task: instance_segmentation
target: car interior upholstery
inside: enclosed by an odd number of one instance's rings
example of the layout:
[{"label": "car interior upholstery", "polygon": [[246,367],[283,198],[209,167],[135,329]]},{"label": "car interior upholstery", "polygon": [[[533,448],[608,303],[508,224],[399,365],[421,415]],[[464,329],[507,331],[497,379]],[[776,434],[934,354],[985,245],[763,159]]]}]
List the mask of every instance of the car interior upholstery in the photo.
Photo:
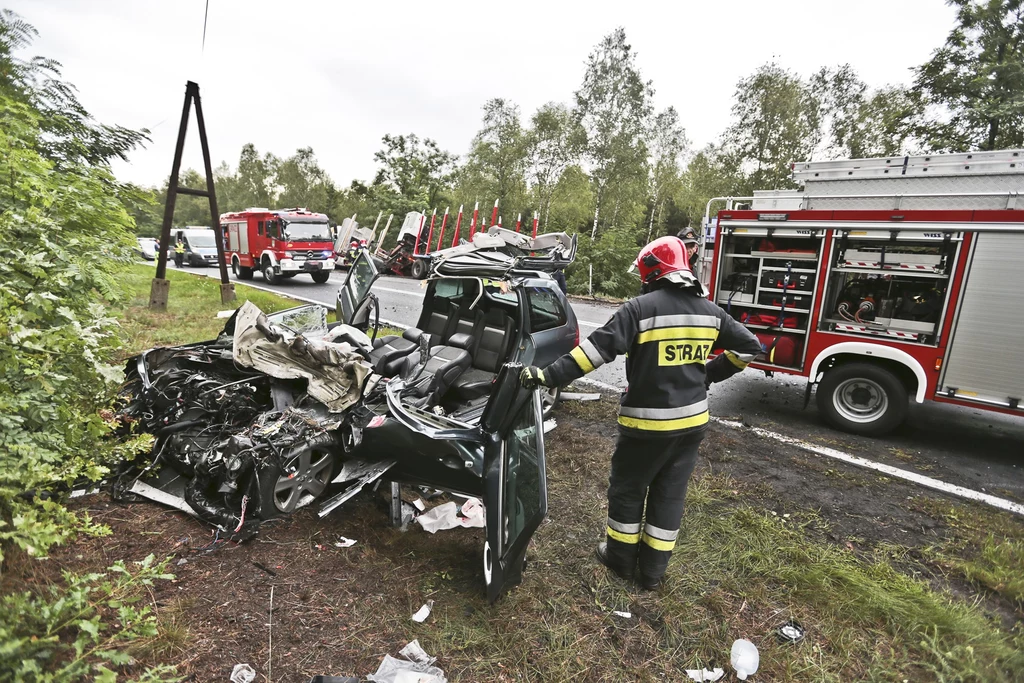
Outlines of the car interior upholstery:
[{"label": "car interior upholstery", "polygon": [[420,318],[426,322],[426,329],[409,328],[400,336],[386,336],[377,340],[369,358],[376,371],[387,377],[403,376],[406,381],[420,361],[419,345],[422,334],[429,334],[430,354],[426,365],[409,391],[420,406],[439,405],[446,397],[462,404],[488,395],[497,371],[512,352],[516,334],[515,307],[487,297],[479,297],[473,311],[468,308],[477,297],[471,293],[462,298],[463,306],[450,299],[435,297],[433,309]]}]

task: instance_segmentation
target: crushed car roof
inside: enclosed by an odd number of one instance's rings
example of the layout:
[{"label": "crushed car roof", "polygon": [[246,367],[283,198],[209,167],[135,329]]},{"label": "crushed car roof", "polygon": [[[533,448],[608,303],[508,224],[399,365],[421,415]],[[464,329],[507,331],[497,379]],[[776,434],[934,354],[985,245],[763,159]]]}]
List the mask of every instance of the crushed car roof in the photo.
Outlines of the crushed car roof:
[{"label": "crushed car roof", "polygon": [[564,269],[574,261],[578,239],[563,232],[543,234],[535,238],[493,225],[486,233],[481,232],[474,235],[472,240],[451,248],[438,251],[423,257],[430,260],[430,276],[474,276],[500,278],[510,275],[524,275],[538,272],[549,273]]}]

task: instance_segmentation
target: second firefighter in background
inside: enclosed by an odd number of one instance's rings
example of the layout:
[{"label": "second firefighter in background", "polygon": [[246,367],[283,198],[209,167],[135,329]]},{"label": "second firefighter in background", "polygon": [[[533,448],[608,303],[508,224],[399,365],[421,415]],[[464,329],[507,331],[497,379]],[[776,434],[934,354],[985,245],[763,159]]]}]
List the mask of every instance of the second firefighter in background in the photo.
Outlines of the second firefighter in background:
[{"label": "second firefighter in background", "polygon": [[[625,579],[637,578],[644,588],[656,589],[662,580],[678,536],[688,480],[696,464],[698,448],[709,422],[706,386],[740,372],[762,349],[756,337],[705,296],[699,281],[692,274],[683,241],[673,236],[656,239],[641,250],[635,264],[641,279],[642,295],[624,303],[611,319],[570,352],[544,368],[528,367],[521,372],[524,386],[563,386],[626,353],[627,389],[622,396],[618,419],[620,433],[611,463],[606,540],[597,547],[597,559]],[[724,351],[709,362],[710,355],[717,350]]]}]

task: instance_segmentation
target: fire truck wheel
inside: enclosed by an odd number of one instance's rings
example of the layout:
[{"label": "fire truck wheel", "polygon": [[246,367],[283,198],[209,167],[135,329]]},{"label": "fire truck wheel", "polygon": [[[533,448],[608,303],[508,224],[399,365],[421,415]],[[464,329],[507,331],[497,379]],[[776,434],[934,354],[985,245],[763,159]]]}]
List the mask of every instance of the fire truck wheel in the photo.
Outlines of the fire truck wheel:
[{"label": "fire truck wheel", "polygon": [[232,260],[232,271],[236,278],[240,280],[251,280],[253,277],[253,269],[241,266],[238,259],[236,258]]},{"label": "fire truck wheel", "polygon": [[323,284],[329,281],[330,275],[330,271],[323,271],[321,272],[312,273],[311,276],[314,282],[318,284]]},{"label": "fire truck wheel", "polygon": [[427,275],[427,265],[425,261],[416,258],[411,265],[410,270],[410,274],[413,279],[421,280]]},{"label": "fire truck wheel", "polygon": [[902,381],[890,371],[878,365],[870,363],[850,363],[837,366],[827,372],[817,387],[817,404],[820,412],[826,421],[835,428],[851,433],[868,436],[879,436],[889,433],[903,422],[908,410],[908,391]]},{"label": "fire truck wheel", "polygon": [[262,274],[267,284],[274,285],[278,284],[281,280],[281,276],[274,272],[273,264],[268,260],[263,263]]}]

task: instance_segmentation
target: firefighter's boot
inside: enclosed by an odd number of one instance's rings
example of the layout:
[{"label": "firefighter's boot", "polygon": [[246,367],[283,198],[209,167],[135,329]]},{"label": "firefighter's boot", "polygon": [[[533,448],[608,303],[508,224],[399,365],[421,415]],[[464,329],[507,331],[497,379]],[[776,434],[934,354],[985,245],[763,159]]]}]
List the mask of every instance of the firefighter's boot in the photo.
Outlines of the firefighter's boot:
[{"label": "firefighter's boot", "polygon": [[621,578],[627,580],[632,580],[634,577],[635,557],[632,564],[624,564],[617,559],[609,556],[607,542],[599,543],[595,551],[595,556],[600,563],[612,571]]}]

